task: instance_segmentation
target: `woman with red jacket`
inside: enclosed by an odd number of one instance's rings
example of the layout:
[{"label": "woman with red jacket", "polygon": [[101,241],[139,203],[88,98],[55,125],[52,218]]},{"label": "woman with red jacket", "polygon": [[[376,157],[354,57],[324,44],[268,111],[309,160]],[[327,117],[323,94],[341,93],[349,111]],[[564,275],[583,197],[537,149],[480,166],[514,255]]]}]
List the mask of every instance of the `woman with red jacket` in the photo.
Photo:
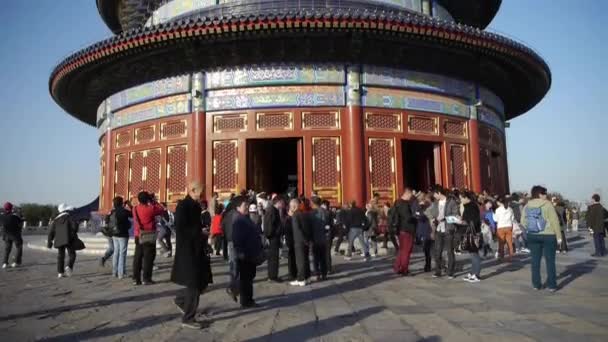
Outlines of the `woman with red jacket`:
[{"label": "woman with red jacket", "polygon": [[145,235],[156,233],[155,217],[163,214],[165,210],[148,192],[143,191],[138,194],[139,204],[133,208],[134,235],[135,239],[135,251],[133,263],[133,279],[136,286],[142,284],[142,263],[143,265],[143,285],[150,285],[155,284],[152,280],[152,274],[154,261],[156,254],[156,235],[148,241],[140,241],[143,232]]},{"label": "woman with red jacket", "polygon": [[213,247],[215,251],[215,255],[218,256],[220,255],[220,250],[222,250],[224,234],[221,225],[222,215],[223,209],[223,205],[219,204],[215,209],[215,214],[212,219],[211,226],[211,237],[213,241]]}]

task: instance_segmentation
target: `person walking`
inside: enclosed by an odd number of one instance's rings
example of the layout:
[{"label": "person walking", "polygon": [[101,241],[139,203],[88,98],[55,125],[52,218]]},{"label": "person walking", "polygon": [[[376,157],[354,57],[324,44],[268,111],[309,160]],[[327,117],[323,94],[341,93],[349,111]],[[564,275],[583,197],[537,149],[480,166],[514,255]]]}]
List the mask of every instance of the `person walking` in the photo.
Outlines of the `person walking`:
[{"label": "person walking", "polygon": [[256,275],[257,260],[262,252],[262,245],[259,237],[260,231],[258,227],[250,218],[248,211],[247,198],[240,196],[235,198],[234,202],[238,215],[234,221],[233,228],[233,239],[234,249],[237,255],[237,261],[239,273],[239,281],[240,303],[242,309],[249,308],[258,306],[253,298],[253,281]]},{"label": "person walking", "polygon": [[295,286],[304,286],[308,285],[311,273],[310,268],[310,257],[309,259],[310,244],[312,240],[312,219],[309,206],[306,199],[303,198],[300,202],[300,207],[295,212],[292,217],[292,228],[294,243],[295,260],[297,267],[297,279],[289,284]]},{"label": "person walking", "polygon": [[15,247],[15,254],[13,257],[13,262],[11,265],[12,268],[19,267],[22,262],[23,247],[22,230],[22,220],[14,211],[14,206],[9,202],[4,203],[4,210],[5,212],[0,223],[3,225],[3,238],[5,246],[3,263],[2,266],[3,269],[7,268],[9,264],[9,258],[14,244]]},{"label": "person walking", "polygon": [[314,270],[316,274],[317,281],[326,280],[328,271],[327,256],[327,235],[330,228],[329,214],[327,210],[322,207],[322,200],[318,197],[314,197],[312,200],[312,216],[313,224],[312,222],[313,240],[313,254]]},{"label": "person walking", "polygon": [[218,204],[220,205],[215,206],[215,212],[212,218],[211,227],[211,238],[213,242],[213,246],[216,256],[219,256],[223,249],[223,245],[224,235],[221,224],[223,208],[223,204]]},{"label": "person walking", "polygon": [[[475,195],[471,192],[466,191],[460,194],[460,200],[464,207],[462,217],[462,221],[468,228],[467,232],[464,237],[468,241],[464,245],[468,247],[468,251],[471,259],[471,270],[467,276],[462,280],[472,283],[478,283],[481,279],[480,275],[481,269],[481,258],[479,254],[479,249],[482,245],[481,241],[477,238],[481,236],[481,217],[479,207],[475,201]],[[475,243],[480,242],[479,245]]]},{"label": "person walking", "polygon": [[557,247],[562,238],[560,224],[558,216],[551,202],[547,198],[547,189],[541,186],[534,186],[531,190],[532,199],[527,204],[522,211],[522,224],[527,228],[528,234],[528,247],[531,252],[531,266],[532,284],[534,289],[540,290],[542,286],[540,273],[541,259],[544,255],[546,266],[547,277],[546,288],[553,292],[557,290],[555,257]]},{"label": "person walking", "polygon": [[437,228],[435,234],[435,272],[432,277],[436,278],[442,276],[443,260],[443,251],[446,250],[447,258],[447,274],[449,279],[454,279],[455,266],[456,262],[455,257],[455,245],[456,241],[455,237],[456,227],[455,223],[460,217],[460,211],[459,204],[449,191],[438,185],[432,190],[435,201],[432,211],[432,215],[434,219],[434,224]]},{"label": "person walking", "polygon": [[597,194],[592,195],[592,204],[588,206],[586,216],[586,222],[593,236],[594,241],[595,253],[590,256],[595,257],[603,257],[607,254],[605,243],[605,221],[608,217],[608,212],[600,203],[601,197]]},{"label": "person walking", "polygon": [[129,219],[132,215],[132,212],[125,207],[122,197],[118,196],[113,199],[113,208],[107,219],[108,232],[110,233],[114,250],[112,263],[113,267],[112,271],[114,278],[123,279],[126,273],[126,263],[129,234],[131,223]]},{"label": "person walking", "polygon": [[157,229],[158,234],[157,237],[157,242],[161,247],[161,253],[165,255],[165,257],[170,258],[172,255],[173,251],[171,239],[172,235],[172,227],[174,224],[174,220],[173,216],[167,207],[167,204],[163,202],[161,205],[164,209],[164,213],[156,217]]},{"label": "person walking", "polygon": [[370,253],[371,257],[376,257],[378,254],[378,245],[377,241],[378,231],[378,208],[374,205],[375,201],[373,201],[366,205],[366,216],[369,227],[364,232],[364,237],[366,242],[371,249]]},{"label": "person walking", "polygon": [[227,294],[236,302],[239,294],[238,277],[239,274],[237,260],[232,237],[233,227],[234,221],[238,215],[233,201],[235,197],[227,203],[227,204],[223,214],[221,224],[224,235],[224,241],[227,252],[229,264],[229,273],[230,275],[228,287],[226,289]]},{"label": "person walking", "polygon": [[428,194],[422,193],[418,199],[418,208],[416,212],[417,225],[416,226],[416,236],[421,241],[425,260],[424,272],[430,272],[432,268],[431,262],[432,260],[432,254],[434,243],[434,229],[432,225],[433,218],[432,215],[432,197]]},{"label": "person walking", "polygon": [[365,261],[369,261],[370,259],[369,246],[364,237],[364,231],[369,229],[369,223],[364,210],[358,207],[356,201],[352,201],[348,210],[347,221],[349,225],[348,234],[349,243],[345,259],[348,260],[352,260],[352,254],[354,247],[354,242],[357,238],[362,248]]},{"label": "person walking", "polygon": [[336,244],[334,250],[334,255],[340,254],[340,248],[346,236],[347,239],[348,235],[349,226],[348,223],[348,216],[349,210],[347,204],[344,204],[337,212],[336,217],[337,235],[337,239]]},{"label": "person walking", "polygon": [[578,208],[573,208],[571,212],[571,228],[573,232],[578,232],[578,230],[580,214],[578,210]]},{"label": "person walking", "polygon": [[298,274],[296,259],[295,246],[293,231],[293,216],[297,211],[300,204],[298,199],[291,199],[288,210],[287,217],[284,224],[285,243],[286,243],[288,250],[288,273],[290,281],[296,281]]},{"label": "person walking", "polygon": [[269,206],[264,214],[263,223],[263,233],[269,242],[268,251],[268,262],[267,266],[268,276],[268,281],[278,283],[282,282],[278,274],[279,270],[279,259],[280,255],[281,241],[283,234],[283,225],[280,212],[284,209],[285,203],[281,197],[277,196],[272,201],[272,205]]},{"label": "person walking", "polygon": [[200,200],[202,193],[202,185],[196,181],[189,184],[189,191],[185,198],[179,201],[176,208],[175,215],[176,250],[171,273],[171,281],[185,288],[175,296],[174,303],[183,315],[181,322],[182,327],[197,329],[201,329],[203,324],[196,321],[195,317],[199,304],[201,294],[212,281],[210,262],[205,250],[208,230],[204,230],[201,221],[202,210]]},{"label": "person walking", "polygon": [[565,233],[567,226],[566,210],[563,204],[559,198],[554,196],[551,200],[557,214],[559,220],[561,235],[560,243],[558,247],[557,253],[568,253],[569,249],[568,248],[566,233]]},{"label": "person walking", "polygon": [[388,241],[390,240],[393,246],[395,254],[397,254],[399,249],[399,245],[396,236],[396,232],[394,227],[389,224],[389,219],[393,213],[394,207],[391,207],[391,202],[385,202],[383,207],[382,214],[380,222],[384,223],[386,228],[384,230],[383,248],[388,251]]},{"label": "person walking", "polygon": [[328,200],[323,200],[321,206],[327,213],[328,217],[327,220],[330,228],[326,230],[326,262],[328,274],[333,274],[332,251],[332,244],[333,240],[336,235],[335,215],[335,211],[331,208]]},{"label": "person walking", "polygon": [[412,200],[413,194],[412,189],[406,187],[400,199],[395,202],[393,215],[390,219],[391,224],[399,234],[399,245],[400,247],[393,268],[395,273],[406,277],[409,273],[409,263],[411,254],[413,247],[416,231],[416,224],[415,211],[413,207]]},{"label": "person walking", "polygon": [[106,249],[103,256],[100,258],[99,262],[99,266],[103,268],[108,260],[114,255],[114,246],[111,232],[111,228],[109,226],[109,220],[110,216],[109,214],[106,218],[105,222],[105,226],[101,231],[102,235],[103,234],[107,241]]},{"label": "person walking", "polygon": [[[74,241],[77,239],[78,226],[71,216],[70,212],[73,208],[65,204],[59,204],[58,209],[59,215],[54,219],[50,225],[47,243],[47,248],[56,248],[58,251],[57,264],[58,278],[71,277],[76,259],[76,252],[73,246]],[[68,265],[64,267],[65,263],[65,254],[67,249],[68,255]]]},{"label": "person walking", "polygon": [[497,207],[493,217],[497,225],[498,249],[499,259],[504,259],[504,252],[505,244],[508,249],[508,261],[511,262],[513,255],[513,227],[515,223],[515,218],[513,210],[508,204],[507,200],[503,197],[500,197],[497,201],[498,207]]},{"label": "person walking", "polygon": [[135,250],[133,262],[133,284],[137,286],[142,284],[142,272],[143,274],[143,285],[152,285],[156,283],[152,280],[153,267],[156,254],[156,232],[155,217],[160,216],[164,214],[164,209],[161,205],[157,203],[149,193],[143,191],[138,194],[139,204],[132,209],[135,226],[134,230],[135,242]]}]

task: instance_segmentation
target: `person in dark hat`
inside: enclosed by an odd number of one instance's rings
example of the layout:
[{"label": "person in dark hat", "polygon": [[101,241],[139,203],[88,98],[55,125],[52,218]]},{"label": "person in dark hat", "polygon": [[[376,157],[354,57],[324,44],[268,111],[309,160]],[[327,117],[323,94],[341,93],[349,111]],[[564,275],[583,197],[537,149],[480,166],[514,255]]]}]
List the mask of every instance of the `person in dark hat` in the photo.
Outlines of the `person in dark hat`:
[{"label": "person in dark hat", "polygon": [[[73,208],[65,204],[60,204],[58,208],[59,215],[54,219],[50,225],[49,233],[47,241],[47,248],[55,247],[58,251],[57,266],[58,278],[71,277],[76,259],[76,251],[73,246],[74,242],[77,238],[78,226],[71,216],[71,212]],[[64,267],[65,263],[65,257],[66,249],[68,254],[68,265]]]},{"label": "person in dark hat", "polygon": [[2,267],[3,269],[8,267],[10,253],[14,244],[16,251],[14,257],[14,261],[10,266],[14,268],[20,266],[22,261],[22,247],[23,243],[21,227],[22,229],[22,220],[13,210],[13,206],[10,202],[4,203],[4,209],[5,213],[0,222],[4,228],[3,233],[3,239],[5,243],[4,259]]},{"label": "person in dark hat", "polygon": [[189,194],[177,204],[175,215],[176,249],[171,275],[172,282],[185,287],[181,293],[176,296],[174,302],[183,314],[181,326],[194,329],[200,329],[204,326],[194,319],[199,305],[200,295],[211,281],[211,271],[210,262],[205,250],[208,230],[203,229],[201,218],[202,209],[199,201],[202,193],[202,185],[197,182],[192,182],[189,187]]},{"label": "person in dark hat", "polygon": [[268,207],[264,214],[263,225],[263,230],[265,237],[269,240],[268,255],[268,280],[272,282],[282,282],[278,275],[279,265],[279,251],[281,247],[281,239],[283,235],[283,223],[281,219],[281,212],[284,211],[285,203],[283,199],[277,196],[272,201],[272,205]]}]

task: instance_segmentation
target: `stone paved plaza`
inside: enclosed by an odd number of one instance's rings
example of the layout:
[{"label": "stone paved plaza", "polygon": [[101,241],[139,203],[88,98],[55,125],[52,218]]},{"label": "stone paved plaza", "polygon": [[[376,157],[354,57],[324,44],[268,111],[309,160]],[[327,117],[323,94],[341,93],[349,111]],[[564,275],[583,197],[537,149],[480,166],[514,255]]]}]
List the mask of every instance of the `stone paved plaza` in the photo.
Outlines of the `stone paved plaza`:
[{"label": "stone paved plaza", "polygon": [[[130,280],[115,280],[110,277],[110,268],[100,269],[96,257],[79,256],[72,279],[56,279],[55,254],[24,249],[24,267],[0,272],[0,341],[76,341],[83,340],[134,341],[410,341],[608,341],[608,259],[589,258],[592,242],[587,235],[570,236],[571,253],[558,256],[558,283],[561,289],[556,293],[532,291],[530,284],[529,257],[521,255],[512,265],[500,264],[490,259],[484,261],[483,282],[469,285],[461,280],[462,274],[456,279],[432,279],[430,274],[421,273],[421,256],[418,251],[413,257],[414,277],[398,278],[391,274],[392,258],[382,257],[367,263],[357,259],[347,263],[340,257],[334,257],[337,272],[328,281],[301,288],[267,282],[265,265],[259,268],[254,290],[260,308],[242,310],[223,292],[227,281],[227,268],[222,259],[212,259],[215,282],[201,298],[200,319],[212,321],[208,329],[197,331],[180,328],[180,315],[171,301],[179,288],[169,282],[171,259],[158,258],[160,268],[155,274],[158,285],[133,287]],[[468,268],[468,257],[461,256],[458,263]],[[287,273],[284,258],[281,273]]]}]

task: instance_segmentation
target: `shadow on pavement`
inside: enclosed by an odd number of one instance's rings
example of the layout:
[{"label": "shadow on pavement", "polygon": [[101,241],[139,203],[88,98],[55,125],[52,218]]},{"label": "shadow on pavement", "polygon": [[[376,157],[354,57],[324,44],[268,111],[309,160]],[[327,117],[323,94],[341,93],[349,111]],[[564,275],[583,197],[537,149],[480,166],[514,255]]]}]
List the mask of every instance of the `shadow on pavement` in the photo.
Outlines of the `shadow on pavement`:
[{"label": "shadow on pavement", "polygon": [[82,332],[76,332],[49,338],[40,339],[39,341],[78,341],[120,335],[131,331],[135,331],[150,327],[170,321],[174,320],[180,316],[179,314],[169,314],[165,315],[151,316],[129,321],[130,323],[122,326],[103,328],[104,324],[95,328]]},{"label": "shadow on pavement", "polygon": [[365,318],[382,311],[384,307],[371,307],[349,314],[336,316],[321,320],[317,320],[287,328],[286,329],[256,338],[245,340],[247,342],[258,342],[267,341],[271,339],[278,341],[305,341],[315,339],[333,332],[348,326],[352,326]]},{"label": "shadow on pavement", "polygon": [[124,297],[120,297],[104,300],[99,300],[80,304],[63,306],[20,314],[16,314],[0,317],[0,321],[14,320],[17,319],[34,316],[40,316],[39,319],[55,316],[65,312],[76,310],[80,310],[111,305],[114,304],[129,302],[138,302],[165,297],[175,296],[180,291],[177,289],[175,290],[169,290],[161,292],[156,292]]},{"label": "shadow on pavement", "polygon": [[588,261],[581,262],[571,265],[567,266],[565,270],[558,275],[557,274],[557,279],[559,282],[557,286],[559,290],[560,289],[564,288],[578,278],[586,274],[590,273],[597,267],[598,261],[596,260],[586,260]]}]

